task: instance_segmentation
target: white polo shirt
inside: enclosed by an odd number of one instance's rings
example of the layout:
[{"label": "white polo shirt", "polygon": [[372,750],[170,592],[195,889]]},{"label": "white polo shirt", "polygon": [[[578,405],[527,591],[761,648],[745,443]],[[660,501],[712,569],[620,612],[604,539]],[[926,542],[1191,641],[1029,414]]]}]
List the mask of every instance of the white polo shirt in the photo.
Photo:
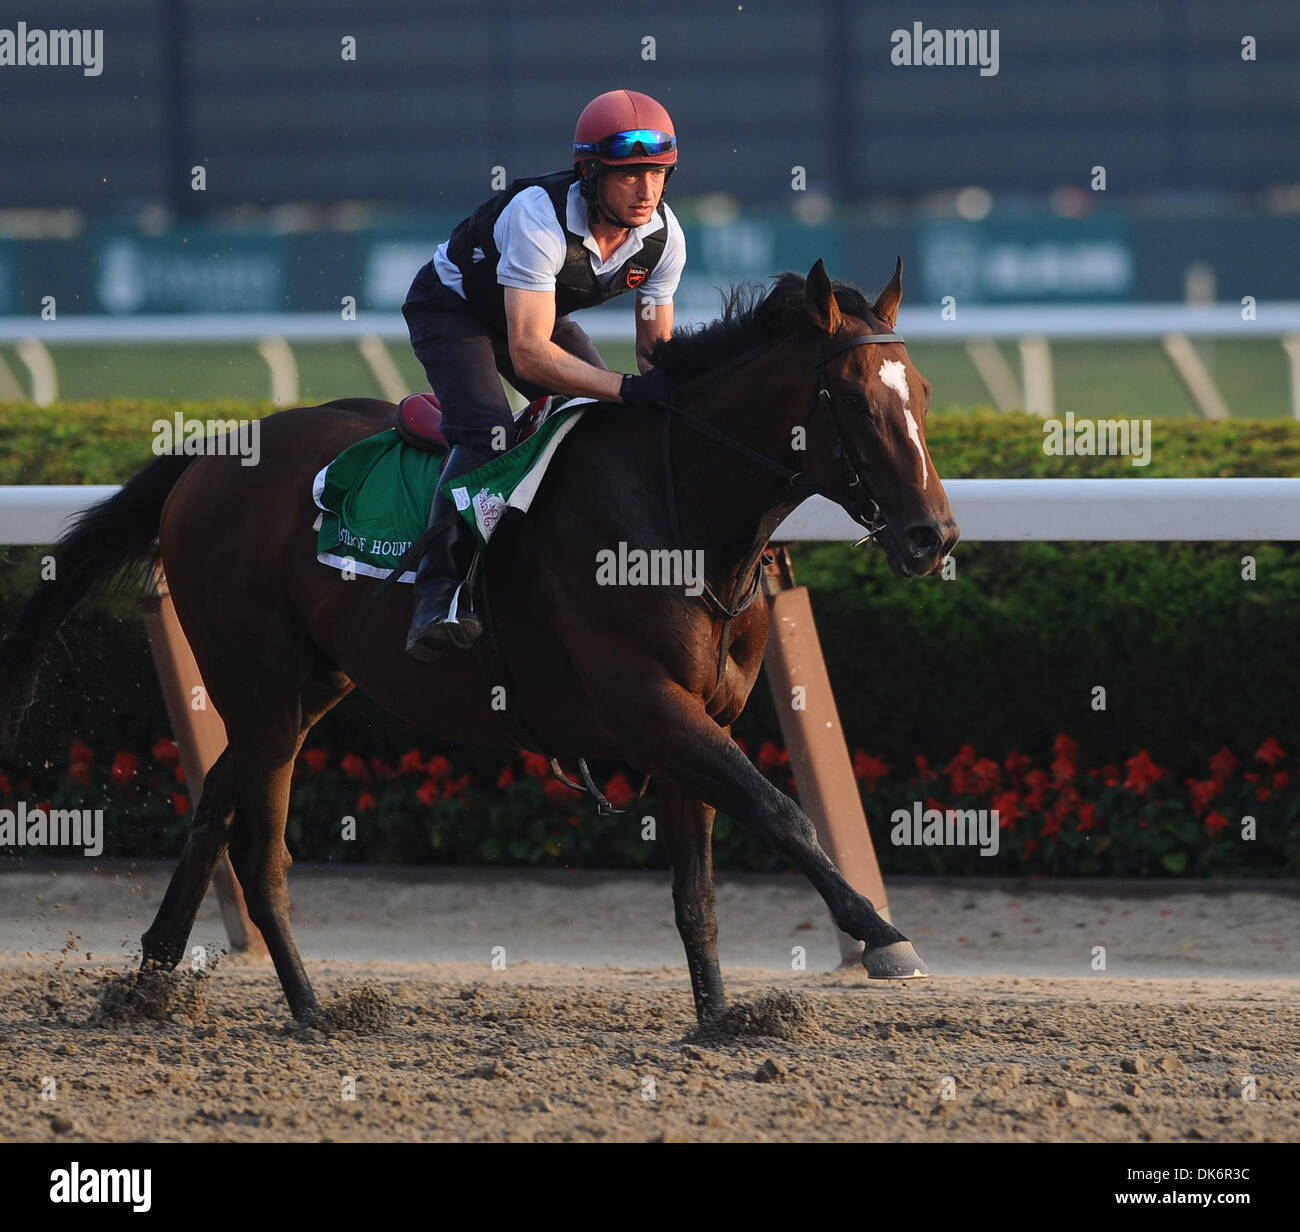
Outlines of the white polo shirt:
[{"label": "white polo shirt", "polygon": [[[545,189],[535,185],[520,191],[504,208],[494,224],[493,237],[500,254],[496,280],[503,286],[539,291],[554,291],[567,251],[567,241]],[[583,246],[589,251],[592,273],[606,286],[615,272],[644,246],[644,237],[667,227],[663,251],[656,267],[635,290],[639,299],[658,305],[672,303],[687,258],[683,231],[670,208],[664,203],[662,220],[657,212],[648,224],[631,229],[625,242],[603,261],[587,222],[587,203],[582,199],[579,181],[569,187],[566,204],[566,224],[570,232],[583,237]],[[459,269],[447,258],[447,243],[440,244],[434,256],[435,269],[442,284],[465,297]],[[474,261],[485,259],[481,249],[474,248]]]}]

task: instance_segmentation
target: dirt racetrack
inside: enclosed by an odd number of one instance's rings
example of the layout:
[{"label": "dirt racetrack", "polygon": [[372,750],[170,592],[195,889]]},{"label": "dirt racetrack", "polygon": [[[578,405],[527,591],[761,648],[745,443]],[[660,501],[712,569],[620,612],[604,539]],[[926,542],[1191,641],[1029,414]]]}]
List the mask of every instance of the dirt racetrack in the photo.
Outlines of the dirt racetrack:
[{"label": "dirt racetrack", "polygon": [[[162,1020],[114,1015],[126,954],[86,952],[98,918],[88,904],[67,903],[42,927],[69,924],[61,955],[34,947],[0,956],[0,1139],[34,1141],[203,1140],[923,1140],[1300,1141],[1300,984],[1277,971],[1294,958],[1294,899],[1259,895],[1247,923],[1230,895],[1196,897],[1186,921],[1221,916],[1266,959],[1228,979],[1210,962],[1181,976],[1089,974],[1087,962],[1063,968],[1079,975],[943,974],[956,929],[1002,921],[996,897],[1018,918],[1055,922],[1037,942],[1043,962],[1067,927],[1078,902],[1109,924],[1112,954],[1125,952],[1121,918],[1156,952],[1163,945],[1150,921],[1174,917],[1169,952],[1176,957],[1182,928],[1169,898],[1031,895],[1005,890],[951,890],[924,884],[893,893],[894,915],[926,909],[924,954],[939,974],[925,985],[869,985],[860,969],[833,969],[833,946],[810,941],[808,971],[735,965],[723,954],[730,1001],[750,1006],[727,1030],[697,1039],[683,961],[609,966],[522,960],[494,972],[486,962],[340,961],[307,957],[321,1000],[334,1002],[343,1029],[300,1029],[291,1024],[269,963],[226,959],[204,974],[183,973],[170,1015]],[[820,938],[821,918],[808,919],[807,889],[788,881],[753,920],[750,938]],[[294,870],[301,940],[322,903],[341,904],[338,879],[316,891]],[[620,879],[627,917],[636,920],[643,888],[648,912],[664,886]],[[9,923],[32,887],[2,877]]]}]

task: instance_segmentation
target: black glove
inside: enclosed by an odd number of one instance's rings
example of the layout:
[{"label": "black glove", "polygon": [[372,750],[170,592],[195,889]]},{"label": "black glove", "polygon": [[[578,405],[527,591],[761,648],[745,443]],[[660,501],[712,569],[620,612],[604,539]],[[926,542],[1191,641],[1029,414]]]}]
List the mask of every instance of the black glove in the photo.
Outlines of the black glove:
[{"label": "black glove", "polygon": [[623,376],[620,388],[620,398],[625,405],[649,405],[659,402],[672,402],[676,389],[676,385],[672,378],[660,367],[653,367],[643,374],[627,374]]}]

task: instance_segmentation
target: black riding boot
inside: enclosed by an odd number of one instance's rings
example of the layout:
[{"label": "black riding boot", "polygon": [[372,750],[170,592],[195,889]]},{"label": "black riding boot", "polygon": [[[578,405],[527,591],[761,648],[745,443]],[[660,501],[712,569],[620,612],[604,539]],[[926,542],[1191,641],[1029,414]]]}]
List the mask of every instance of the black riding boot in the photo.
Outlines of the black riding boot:
[{"label": "black riding boot", "polygon": [[[473,531],[464,518],[457,513],[450,527],[431,541],[419,563],[415,583],[415,612],[406,643],[407,652],[421,661],[433,662],[447,649],[467,649],[482,633],[481,619],[472,611],[470,591],[463,583],[478,544]],[[457,445],[447,455],[430,511],[429,526],[457,510],[451,491],[454,480],[488,461],[492,453]]]}]

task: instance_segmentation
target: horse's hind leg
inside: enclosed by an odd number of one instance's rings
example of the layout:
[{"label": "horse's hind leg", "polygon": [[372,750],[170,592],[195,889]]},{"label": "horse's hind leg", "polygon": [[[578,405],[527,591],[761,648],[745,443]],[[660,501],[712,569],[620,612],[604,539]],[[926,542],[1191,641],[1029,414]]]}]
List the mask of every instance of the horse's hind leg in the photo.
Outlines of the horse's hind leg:
[{"label": "horse's hind leg", "polygon": [[[142,965],[173,969],[183,956],[199,910],[216,868],[226,852],[235,811],[236,798],[233,757],[229,745],[219,756],[205,776],[189,836],[162,903],[151,926],[142,939]],[[351,681],[322,661],[303,686],[300,707],[302,717],[294,757],[312,726],[352,689]]]},{"label": "horse's hind leg", "polygon": [[236,771],[237,808],[230,836],[230,855],[247,902],[250,919],[261,931],[294,1018],[309,1021],[319,1007],[291,933],[286,875],[293,859],[284,843],[293,766],[309,728],[352,688],[350,680],[318,658],[300,689],[294,680],[294,691],[279,704],[262,686],[257,713],[227,723]]},{"label": "horse's hind leg", "polygon": [[237,806],[230,837],[230,855],[244,894],[250,919],[260,929],[295,1019],[309,1019],[319,1006],[291,934],[286,874],[293,861],[284,842],[293,765],[300,742],[295,721],[291,731],[265,723],[252,728],[229,731],[235,761]]},{"label": "horse's hind leg", "polygon": [[660,783],[660,804],[673,872],[673,894],[677,927],[685,949],[698,1020],[702,1024],[720,1013],[726,1004],[719,964],[711,840],[715,809],[690,796],[668,781]]},{"label": "horse's hind leg", "polygon": [[206,775],[184,850],[153,923],[142,939],[143,953],[141,965],[174,968],[183,955],[202,901],[218,863],[226,851],[235,805],[233,760],[228,746],[220,755]]}]

